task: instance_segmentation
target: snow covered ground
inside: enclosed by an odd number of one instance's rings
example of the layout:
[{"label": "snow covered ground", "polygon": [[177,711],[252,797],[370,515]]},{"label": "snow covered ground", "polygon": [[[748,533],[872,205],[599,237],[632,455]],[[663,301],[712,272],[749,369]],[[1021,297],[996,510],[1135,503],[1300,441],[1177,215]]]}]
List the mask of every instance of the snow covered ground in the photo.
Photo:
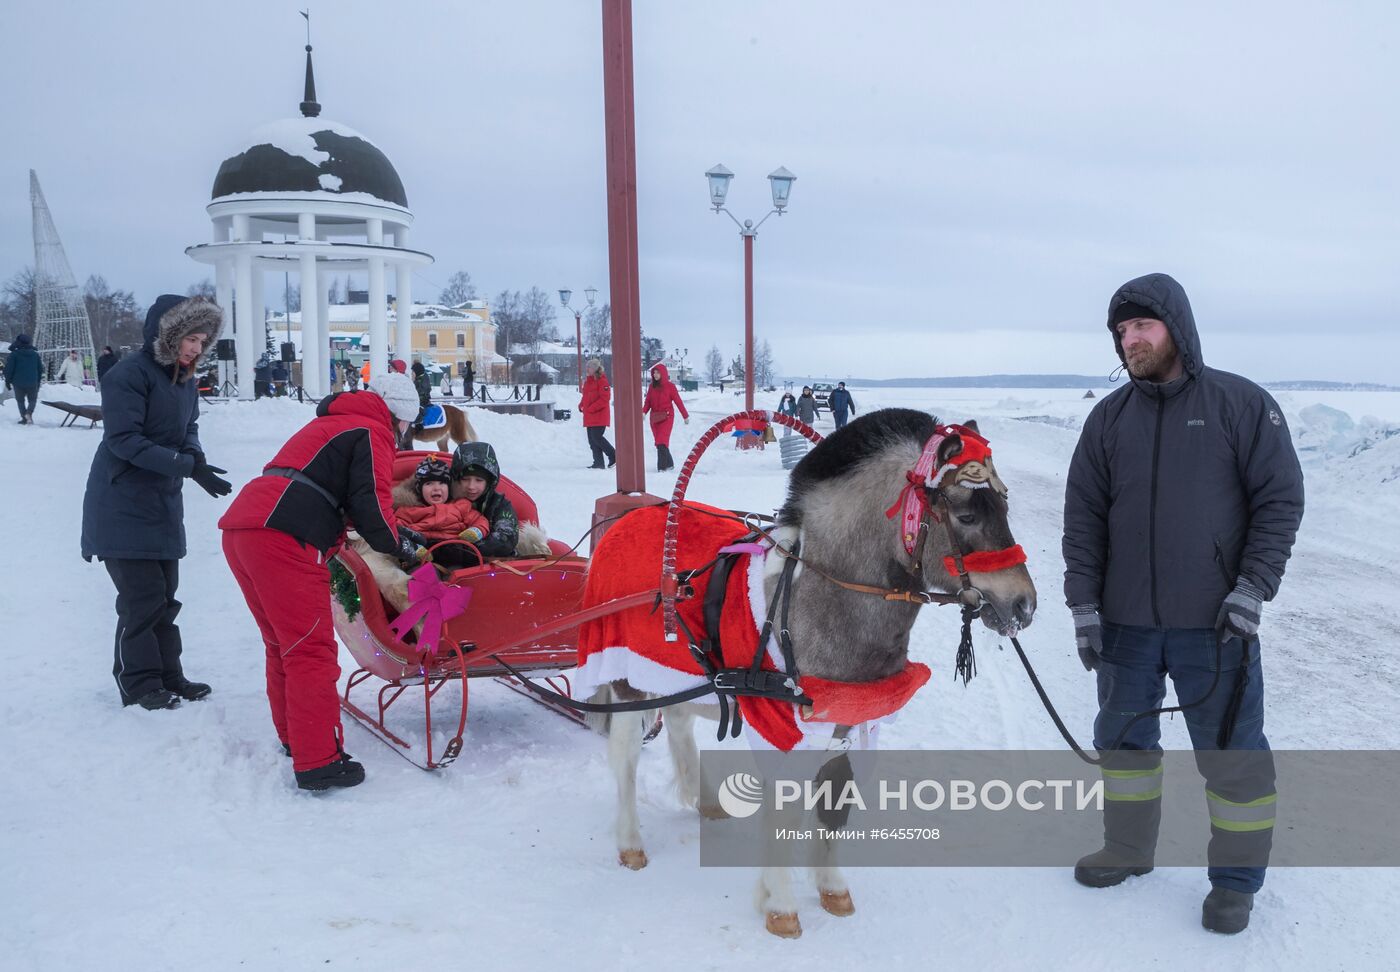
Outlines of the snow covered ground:
[{"label": "snow covered ground", "polygon": [[[0,409],[0,505],[7,511],[0,603],[8,684],[0,702],[0,965],[7,969],[458,968],[739,968],[814,961],[826,967],[1359,969],[1400,966],[1394,926],[1400,876],[1389,870],[1274,869],[1258,899],[1251,930],[1235,939],[1209,935],[1198,925],[1204,873],[1165,869],[1111,891],[1082,889],[1065,869],[851,870],[855,917],[828,917],[806,883],[800,941],[771,939],[751,905],[753,872],[697,867],[698,819],[676,801],[665,747],[646,747],[640,771],[640,814],[652,865],[637,874],[616,866],[611,828],[614,798],[603,741],[496,685],[476,683],[464,756],[443,773],[420,772],[351,724],[347,744],[369,773],[361,788],[318,796],[297,792],[267,716],[258,635],[220,553],[216,520],[226,503],[186,489],[189,547],[180,590],[187,674],[214,685],[211,699],[159,714],[119,708],[110,675],[113,591],[103,569],[77,556],[81,497],[98,431],[57,428],[59,414],[40,405],[34,427],[18,427],[12,402]],[[1308,510],[1286,582],[1264,619],[1269,735],[1275,748],[1396,748],[1400,742],[1400,626],[1395,614],[1400,561],[1400,393],[1280,393],[1308,472]],[[860,411],[895,404],[927,409],[950,421],[977,417],[1011,491],[1013,525],[1040,592],[1040,614],[1022,639],[1071,728],[1086,739],[1094,710],[1093,680],[1076,661],[1069,613],[1061,607],[1059,545],[1064,471],[1089,402],[1069,390],[853,389]],[[951,680],[957,614],[928,608],[914,628],[913,652],[937,673],[882,741],[891,748],[1062,748],[1013,654],[978,627],[980,676],[966,689]],[[473,412],[478,431],[497,446],[504,470],[535,496],[550,534],[571,542],[586,530],[595,498],[614,488],[611,474],[592,470],[580,425]],[[307,404],[267,401],[209,406],[201,424],[207,452],[241,486],[312,412]],[[776,449],[743,454],[721,447],[707,453],[690,490],[693,498],[767,512],[780,503],[786,483]],[[677,429],[672,451],[682,456],[708,422],[738,407],[739,398],[712,392],[686,396],[695,417]],[[1166,746],[1189,746],[1180,720],[1163,725]],[[650,491],[668,495],[674,476],[649,473]]]}]

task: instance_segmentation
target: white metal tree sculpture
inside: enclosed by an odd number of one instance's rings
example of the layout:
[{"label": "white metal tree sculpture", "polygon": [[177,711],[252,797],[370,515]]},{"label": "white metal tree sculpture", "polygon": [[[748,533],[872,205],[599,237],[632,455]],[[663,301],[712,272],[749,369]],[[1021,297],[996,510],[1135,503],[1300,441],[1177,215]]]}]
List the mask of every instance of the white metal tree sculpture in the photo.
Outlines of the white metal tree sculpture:
[{"label": "white metal tree sculpture", "polygon": [[52,376],[71,350],[77,350],[86,367],[95,367],[95,357],[90,323],[82,293],[75,280],[35,172],[31,169],[29,174],[32,210],[35,271],[35,307],[36,329],[34,344],[44,363],[46,374]]}]

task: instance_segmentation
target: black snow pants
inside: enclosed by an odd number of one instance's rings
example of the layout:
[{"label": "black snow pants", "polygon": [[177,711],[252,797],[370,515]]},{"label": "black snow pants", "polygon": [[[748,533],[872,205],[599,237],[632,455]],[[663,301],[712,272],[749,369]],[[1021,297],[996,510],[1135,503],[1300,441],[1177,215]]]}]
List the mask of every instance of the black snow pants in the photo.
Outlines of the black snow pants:
[{"label": "black snow pants", "polygon": [[124,705],[133,704],[142,696],[156,689],[176,687],[182,680],[180,630],[174,622],[182,604],[174,597],[178,584],[178,560],[124,559],[107,558],[103,562],[117,590],[116,607],[117,617],[113,672]]}]

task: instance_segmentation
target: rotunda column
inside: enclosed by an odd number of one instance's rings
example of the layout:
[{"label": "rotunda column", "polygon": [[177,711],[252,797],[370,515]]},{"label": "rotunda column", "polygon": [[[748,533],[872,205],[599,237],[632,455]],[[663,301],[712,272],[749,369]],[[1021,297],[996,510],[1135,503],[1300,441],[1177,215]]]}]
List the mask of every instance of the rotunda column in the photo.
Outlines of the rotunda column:
[{"label": "rotunda column", "polygon": [[315,294],[317,309],[318,324],[315,340],[323,358],[323,364],[316,378],[317,398],[323,397],[330,393],[331,385],[329,374],[329,359],[335,355],[329,344],[330,319],[329,314],[329,290],[331,283],[331,273],[319,274]]},{"label": "rotunda column", "polygon": [[318,280],[316,255],[308,253],[300,257],[301,331],[302,361],[302,387],[309,392],[315,393],[320,386],[316,379],[326,379],[328,367],[325,359],[326,343],[319,340],[321,332],[318,316],[321,290]]},{"label": "rotunda column", "polygon": [[380,256],[371,256],[368,261],[369,336],[371,345],[370,354],[370,372],[372,377],[385,373],[388,367],[388,356],[387,352],[388,336],[384,258]]},{"label": "rotunda column", "polygon": [[240,253],[235,258],[235,300],[236,384],[239,398],[251,400],[254,396],[253,383],[253,369],[256,358],[256,350],[252,309],[254,305],[252,259],[250,254]]},{"label": "rotunda column", "polygon": [[233,288],[233,259],[223,258],[217,261],[215,265],[215,278],[216,302],[223,313],[223,328],[221,334],[222,338],[229,338],[233,336],[232,294]]},{"label": "rotunda column", "polygon": [[397,262],[396,267],[396,318],[395,351],[397,357],[411,365],[413,358],[412,335],[412,268],[407,262]]}]

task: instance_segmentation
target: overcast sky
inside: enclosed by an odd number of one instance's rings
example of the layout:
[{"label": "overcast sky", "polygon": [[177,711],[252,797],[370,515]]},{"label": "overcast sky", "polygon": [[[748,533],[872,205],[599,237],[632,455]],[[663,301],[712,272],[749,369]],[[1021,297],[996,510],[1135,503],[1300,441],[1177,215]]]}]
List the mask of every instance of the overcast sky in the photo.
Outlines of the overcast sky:
[{"label": "overcast sky", "polygon": [[[1263,380],[1303,377],[1400,383],[1400,3],[893,2],[636,1],[634,15],[642,326],[695,358],[714,343],[731,356],[742,344],[742,244],[734,224],[708,210],[703,170],[720,161],[736,172],[729,203],[740,220],[768,212],[767,173],[782,164],[798,175],[788,215],[768,221],[755,244],[756,326],[785,374],[883,377],[1018,372],[1108,373],[1117,363],[1103,324],[1107,299],[1122,281],[1153,270],[1176,275],[1193,300],[1207,363]],[[220,161],[244,149],[255,126],[298,113],[303,67],[303,23],[293,2],[5,0],[1,6],[0,275],[32,263],[27,169],[36,168],[78,280],[99,272],[144,303],[208,275],[182,248],[211,238],[205,207]],[[468,269],[481,290],[608,286],[599,4],[593,0],[421,3],[338,0],[311,8],[321,115],[360,130],[393,160],[416,217],[413,244],[437,258],[415,281],[415,297],[431,297],[454,270]]]}]

